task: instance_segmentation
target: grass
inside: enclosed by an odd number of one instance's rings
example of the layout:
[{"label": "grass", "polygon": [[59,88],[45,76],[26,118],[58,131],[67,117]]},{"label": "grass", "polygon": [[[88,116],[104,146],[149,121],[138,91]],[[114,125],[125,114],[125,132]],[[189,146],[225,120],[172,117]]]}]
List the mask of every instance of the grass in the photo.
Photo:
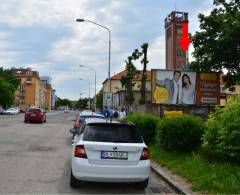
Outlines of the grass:
[{"label": "grass", "polygon": [[228,163],[218,162],[211,162],[207,160],[202,156],[198,153],[186,154],[174,152],[167,152],[163,150],[158,144],[150,146],[151,158],[162,165],[166,166],[174,172],[187,178],[192,184],[194,191],[199,191],[203,193],[212,193],[217,194],[215,193],[227,194],[225,193],[232,194],[240,194],[240,166]]}]

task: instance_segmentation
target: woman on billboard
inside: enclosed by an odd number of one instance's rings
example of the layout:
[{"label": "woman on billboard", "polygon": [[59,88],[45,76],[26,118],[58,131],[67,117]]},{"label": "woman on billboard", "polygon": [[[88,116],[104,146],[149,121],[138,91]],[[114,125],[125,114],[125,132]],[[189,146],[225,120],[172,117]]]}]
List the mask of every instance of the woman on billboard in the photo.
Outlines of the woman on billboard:
[{"label": "woman on billboard", "polygon": [[195,88],[191,82],[191,81],[190,77],[186,74],[185,73],[182,77],[182,96],[181,103],[184,104],[194,104],[195,96]]}]

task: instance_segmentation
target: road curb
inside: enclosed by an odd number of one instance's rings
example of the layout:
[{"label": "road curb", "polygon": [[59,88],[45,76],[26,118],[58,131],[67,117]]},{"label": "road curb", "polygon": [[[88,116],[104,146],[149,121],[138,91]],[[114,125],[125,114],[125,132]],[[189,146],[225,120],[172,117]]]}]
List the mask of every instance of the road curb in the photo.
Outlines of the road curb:
[{"label": "road curb", "polygon": [[186,190],[182,188],[178,182],[174,181],[170,178],[168,174],[164,173],[164,172],[160,166],[159,165],[159,164],[152,160],[151,161],[151,170],[153,171],[160,177],[172,188],[173,188],[174,191],[179,194],[191,194],[191,192],[187,192]]}]

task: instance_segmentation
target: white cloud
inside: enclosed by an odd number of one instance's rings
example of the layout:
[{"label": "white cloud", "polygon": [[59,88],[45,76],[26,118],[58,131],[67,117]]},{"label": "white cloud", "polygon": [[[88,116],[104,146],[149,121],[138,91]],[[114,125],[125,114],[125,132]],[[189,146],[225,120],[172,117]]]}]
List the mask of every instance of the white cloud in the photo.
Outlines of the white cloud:
[{"label": "white cloud", "polygon": [[[76,0],[3,0],[0,7],[0,21],[10,29],[13,35],[18,33],[19,29],[22,33],[25,29],[31,31],[32,28],[38,28],[46,30],[46,39],[51,46],[46,46],[45,51],[41,48],[35,48],[29,40],[28,50],[33,50],[39,53],[36,62],[31,64],[22,64],[26,67],[30,67],[34,70],[39,71],[40,75],[48,75],[52,77],[52,80],[57,90],[57,94],[63,97],[74,98],[79,98],[79,90],[88,94],[88,87],[84,82],[75,82],[79,77],[91,80],[91,88],[94,88],[94,77],[92,73],[86,69],[81,69],[76,65],[81,64],[90,66],[97,71],[97,90],[101,89],[101,84],[107,78],[108,62],[108,33],[106,30],[87,22],[81,23],[74,22],[76,18],[82,18],[95,21],[110,28],[112,33],[111,66],[111,75],[124,69],[125,65],[125,60],[137,46],[139,48],[141,43],[147,40],[149,41],[148,59],[149,59],[148,69],[155,68],[165,68],[165,39],[164,34],[157,34],[154,27],[150,29],[154,34],[146,30],[146,23],[149,20],[143,16],[142,9],[143,1],[138,4],[138,6],[132,7],[133,3],[126,1],[115,0],[109,1],[102,1]],[[27,62],[34,62],[30,55],[36,56],[18,45],[16,37],[11,40],[8,33],[0,32],[0,64],[17,64]],[[199,23],[197,17],[198,12],[194,10],[189,16],[190,23],[189,27],[189,31],[193,33],[198,29]],[[159,25],[159,28],[164,28],[160,15],[155,16],[151,16],[152,25]],[[138,61],[136,64],[139,69],[142,69],[142,65]],[[57,32],[56,37],[52,38],[53,32]],[[201,14],[206,12],[202,7]],[[190,45],[189,52],[193,50]],[[52,34],[48,35],[48,29]],[[153,5],[148,5],[147,9]],[[164,5],[161,9],[165,10]],[[93,94],[94,90],[90,92]]]},{"label": "white cloud", "polygon": [[[205,15],[209,15],[212,9],[212,6],[211,8],[201,9],[200,8],[197,12],[193,12],[195,13],[191,15],[190,13],[189,18],[189,32],[193,34],[191,35],[194,35],[196,31],[200,31],[199,25],[200,25],[199,19],[198,18],[198,14],[200,13]],[[189,49],[189,62],[193,61],[194,59],[192,55],[193,51],[194,53],[194,48],[192,44],[190,44]]]},{"label": "white cloud", "polygon": [[10,49],[12,46],[12,44],[6,40],[12,35],[6,32],[0,32],[0,65],[3,66],[1,65],[7,66],[11,66],[10,64],[14,63],[16,60],[18,56],[18,53],[14,51],[11,51]]},{"label": "white cloud", "polygon": [[160,36],[156,38],[149,46],[148,56],[149,60],[149,68],[164,69],[165,67],[165,36]]},{"label": "white cloud", "polygon": [[9,0],[7,1],[1,1],[0,14],[0,21],[4,22],[8,24],[13,27],[28,27],[32,25],[49,25],[49,27],[53,27],[60,24],[64,24],[66,21],[70,21],[74,18],[82,14],[86,14],[85,7],[89,1],[87,0],[30,0]]}]

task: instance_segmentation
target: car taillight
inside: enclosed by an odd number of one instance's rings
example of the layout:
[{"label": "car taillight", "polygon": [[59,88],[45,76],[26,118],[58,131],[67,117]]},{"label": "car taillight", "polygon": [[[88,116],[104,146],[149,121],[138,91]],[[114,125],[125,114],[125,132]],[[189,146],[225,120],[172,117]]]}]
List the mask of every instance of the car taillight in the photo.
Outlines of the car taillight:
[{"label": "car taillight", "polygon": [[142,154],[141,155],[140,160],[146,160],[150,159],[150,153],[148,148],[143,148]]},{"label": "car taillight", "polygon": [[74,156],[77,157],[83,158],[87,158],[87,155],[85,150],[84,145],[79,145],[75,147],[75,152]]}]

